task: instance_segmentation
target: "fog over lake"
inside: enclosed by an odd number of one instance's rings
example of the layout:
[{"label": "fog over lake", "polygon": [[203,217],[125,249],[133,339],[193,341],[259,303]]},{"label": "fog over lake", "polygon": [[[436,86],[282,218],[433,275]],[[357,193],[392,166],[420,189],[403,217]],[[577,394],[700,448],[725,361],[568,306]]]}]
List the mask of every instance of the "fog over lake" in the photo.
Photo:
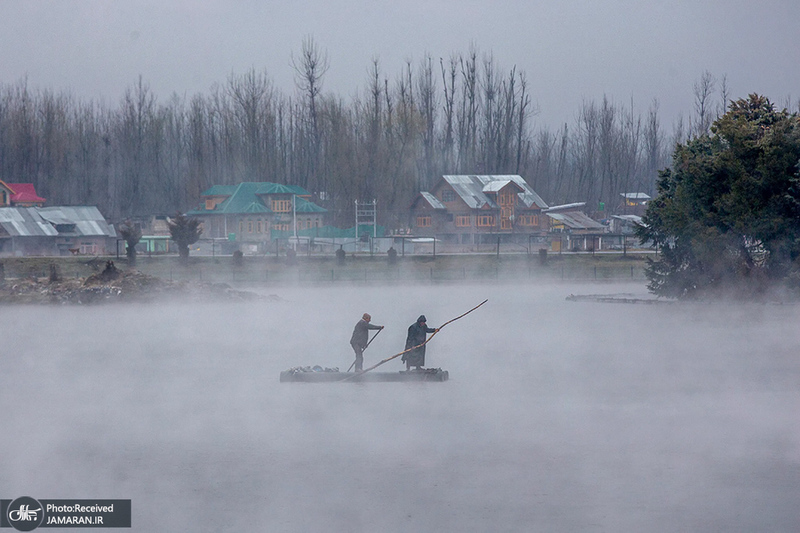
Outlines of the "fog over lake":
[{"label": "fog over lake", "polygon": [[[797,306],[678,304],[668,306],[566,302],[568,294],[645,293],[641,285],[482,285],[268,287],[255,290],[280,296],[280,302],[0,308],[4,336],[0,372],[0,498],[30,496],[39,499],[132,499],[132,531],[346,531],[636,531],[800,531],[800,310]],[[365,367],[403,349],[407,327],[422,313],[433,328],[489,298],[488,304],[443,329],[428,346],[427,366],[448,369],[451,381],[440,383],[278,383],[279,372],[295,366],[316,365],[346,369],[354,359],[348,342],[354,325],[365,311],[386,328],[365,353]],[[404,366],[396,359],[380,368],[395,372]]]}]

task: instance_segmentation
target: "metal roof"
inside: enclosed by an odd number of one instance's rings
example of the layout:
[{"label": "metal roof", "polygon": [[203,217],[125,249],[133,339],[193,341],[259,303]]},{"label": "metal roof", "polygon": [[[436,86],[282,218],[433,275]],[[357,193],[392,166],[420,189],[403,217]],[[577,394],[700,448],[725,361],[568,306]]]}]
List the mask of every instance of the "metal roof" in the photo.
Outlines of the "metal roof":
[{"label": "metal roof", "polygon": [[20,203],[24,202],[37,203],[44,203],[45,199],[41,197],[36,193],[34,185],[31,183],[6,183],[7,187],[13,191],[11,198],[12,203]]},{"label": "metal roof", "polygon": [[0,209],[0,224],[8,235],[13,236],[56,236],[57,232],[54,226],[44,221],[39,215],[36,207],[5,207]]},{"label": "metal roof", "polygon": [[299,186],[279,184],[268,182],[244,182],[234,186],[216,185],[205,191],[202,196],[228,196],[212,210],[206,210],[204,203],[186,214],[191,215],[224,214],[248,214],[259,213],[270,214],[274,212],[265,202],[261,195],[295,195],[297,212],[328,212],[325,209],[301,197],[309,195],[308,191]]},{"label": "metal roof", "polygon": [[272,211],[262,203],[253,201],[241,209],[241,213],[271,213]]},{"label": "metal roof", "polygon": [[573,203],[565,204],[549,207],[546,212],[551,213],[557,211],[572,210],[576,210],[582,208],[586,205],[586,202],[577,202]]},{"label": "metal roof", "polygon": [[495,193],[500,191],[504,187],[513,182],[510,180],[505,179],[501,180],[498,180],[490,182],[484,185],[482,192],[491,192]]},{"label": "metal roof", "polygon": [[298,213],[322,213],[327,212],[327,210],[318,205],[303,198],[299,196],[295,196],[295,211]]},{"label": "metal roof", "polygon": [[645,193],[638,192],[636,193],[621,193],[621,197],[622,196],[627,199],[632,199],[647,200],[651,199],[651,197]]},{"label": "metal roof", "polygon": [[443,175],[443,179],[447,182],[468,206],[474,209],[478,209],[487,205],[493,208],[498,207],[492,198],[486,195],[486,192],[496,192],[512,181],[522,189],[518,194],[520,199],[526,207],[536,206],[544,210],[548,207],[541,197],[535,192],[521,176],[517,175]]},{"label": "metal roof", "polygon": [[237,186],[235,185],[215,185],[205,191],[200,195],[205,196],[228,196],[232,195],[235,191]]},{"label": "metal roof", "polygon": [[545,213],[551,218],[563,224],[570,229],[604,229],[606,227],[579,211],[571,211],[573,212],[557,213]]},{"label": "metal roof", "polygon": [[632,215],[628,214],[630,215],[612,215],[611,219],[612,218],[627,221],[629,222],[641,224],[642,220],[642,216]]},{"label": "metal roof", "polygon": [[432,208],[437,209],[446,209],[444,205],[432,194],[429,192],[420,192],[421,196],[430,204]]},{"label": "metal roof", "polygon": [[108,224],[97,208],[93,206],[77,206],[73,207],[61,206],[54,207],[10,207],[0,208],[0,224],[7,233],[12,236],[55,236],[59,234],[55,225],[67,225],[74,226],[74,230],[69,232],[70,235],[85,236],[101,236],[116,237],[116,232],[113,226]]},{"label": "metal roof", "polygon": [[260,187],[256,190],[256,194],[293,194],[303,196],[307,196],[311,194],[301,186],[280,184],[269,182],[259,182]]}]

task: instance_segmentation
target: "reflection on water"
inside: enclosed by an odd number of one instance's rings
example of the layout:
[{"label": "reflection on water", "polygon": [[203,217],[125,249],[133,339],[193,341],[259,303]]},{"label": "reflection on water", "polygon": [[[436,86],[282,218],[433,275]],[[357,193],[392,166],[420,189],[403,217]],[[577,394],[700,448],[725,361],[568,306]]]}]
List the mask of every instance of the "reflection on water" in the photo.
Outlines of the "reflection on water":
[{"label": "reflection on water", "polygon": [[[134,531],[556,531],[797,530],[800,495],[800,434],[795,415],[800,409],[797,307],[649,306],[565,302],[566,294],[603,292],[596,286],[453,286],[273,289],[285,301],[239,304],[0,309],[5,342],[0,360],[0,498],[132,498]],[[403,349],[406,328],[422,313],[434,327],[489,298],[485,307],[445,328],[428,346],[428,366],[447,368],[451,380],[444,383],[279,384],[279,371],[301,364],[348,368],[353,358],[348,343],[353,326],[365,311],[386,328],[365,354],[365,367]],[[403,364],[393,360],[381,369],[400,370]],[[613,286],[611,293],[642,288]]]}]

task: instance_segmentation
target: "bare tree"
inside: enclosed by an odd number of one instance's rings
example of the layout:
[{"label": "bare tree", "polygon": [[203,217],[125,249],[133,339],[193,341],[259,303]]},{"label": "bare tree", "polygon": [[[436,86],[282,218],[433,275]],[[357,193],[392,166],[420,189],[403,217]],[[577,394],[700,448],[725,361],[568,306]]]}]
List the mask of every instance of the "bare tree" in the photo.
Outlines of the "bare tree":
[{"label": "bare tree", "polygon": [[247,182],[267,178],[266,170],[268,166],[266,145],[268,147],[269,126],[272,122],[271,109],[273,94],[272,82],[265,72],[258,73],[253,69],[241,76],[231,75],[228,80],[227,92],[233,106],[233,115],[237,121],[242,140],[242,146],[244,153],[244,173]]},{"label": "bare tree", "polygon": [[417,79],[418,104],[417,108],[422,126],[421,131],[422,151],[423,149],[420,187],[425,190],[431,185],[431,181],[437,170],[435,163],[435,126],[437,115],[438,104],[435,78],[433,74],[433,65],[431,55],[426,55],[422,62]]},{"label": "bare tree", "polygon": [[696,117],[694,125],[694,135],[703,135],[709,132],[711,124],[715,117],[711,99],[715,90],[716,78],[707,70],[702,73],[700,80],[695,83],[693,88],[694,94],[694,108]]},{"label": "bare tree", "polygon": [[130,220],[126,220],[120,227],[120,236],[126,241],[126,253],[128,260],[128,264],[131,266],[135,266],[137,252],[135,247],[140,242],[142,235],[141,228]]},{"label": "bare tree", "polygon": [[442,75],[444,98],[444,137],[442,141],[442,166],[446,171],[452,169],[454,162],[454,133],[455,103],[456,83],[458,68],[458,58],[454,55],[450,57],[447,69],[445,67],[444,62],[440,57],[440,62]]},{"label": "bare tree", "polygon": [[330,66],[327,53],[323,52],[311,36],[306,36],[303,40],[301,51],[299,58],[292,57],[291,64],[295,72],[295,82],[302,95],[303,102],[305,107],[301,116],[305,121],[308,133],[307,144],[308,161],[306,166],[308,177],[302,180],[313,188],[320,189],[325,189],[324,176],[319,176],[317,172],[320,154],[320,102],[323,80],[325,74]]},{"label": "bare tree", "polygon": [[147,84],[140,75],[137,82],[132,88],[127,88],[121,104],[122,108],[118,117],[115,136],[119,151],[118,166],[116,170],[116,179],[112,181],[113,187],[110,192],[113,213],[120,215],[143,214],[148,211],[149,195],[154,193],[147,186],[153,182],[153,158],[149,149],[152,145],[156,110],[156,98]]},{"label": "bare tree", "polygon": [[659,102],[654,98],[648,110],[644,136],[644,145],[643,149],[645,158],[644,171],[642,186],[643,192],[654,196],[655,190],[655,185],[658,175],[658,171],[665,165],[664,156],[665,151],[664,142],[664,135],[660,128],[659,111]]},{"label": "bare tree", "polygon": [[460,171],[474,172],[477,155],[478,108],[479,104],[478,83],[477,49],[472,45],[466,58],[461,57],[460,61],[462,80],[462,88],[461,103],[458,115],[458,162],[457,166]]},{"label": "bare tree", "polygon": [[729,89],[727,74],[724,74],[720,82],[720,97],[721,103],[717,111],[717,116],[714,118],[718,118],[726,112],[728,105],[729,100],[731,100],[730,87]]}]

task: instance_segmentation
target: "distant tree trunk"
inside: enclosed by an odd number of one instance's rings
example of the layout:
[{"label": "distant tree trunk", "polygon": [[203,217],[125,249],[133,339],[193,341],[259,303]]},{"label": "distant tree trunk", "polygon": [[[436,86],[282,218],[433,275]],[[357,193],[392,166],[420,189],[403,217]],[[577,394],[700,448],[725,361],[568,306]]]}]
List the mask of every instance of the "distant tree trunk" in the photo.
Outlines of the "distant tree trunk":
[{"label": "distant tree trunk", "polygon": [[128,260],[128,264],[131,266],[135,266],[136,262],[136,254],[137,256],[136,246],[139,242],[142,236],[142,233],[140,227],[129,220],[126,220],[120,227],[120,234],[126,243],[126,253]]}]

